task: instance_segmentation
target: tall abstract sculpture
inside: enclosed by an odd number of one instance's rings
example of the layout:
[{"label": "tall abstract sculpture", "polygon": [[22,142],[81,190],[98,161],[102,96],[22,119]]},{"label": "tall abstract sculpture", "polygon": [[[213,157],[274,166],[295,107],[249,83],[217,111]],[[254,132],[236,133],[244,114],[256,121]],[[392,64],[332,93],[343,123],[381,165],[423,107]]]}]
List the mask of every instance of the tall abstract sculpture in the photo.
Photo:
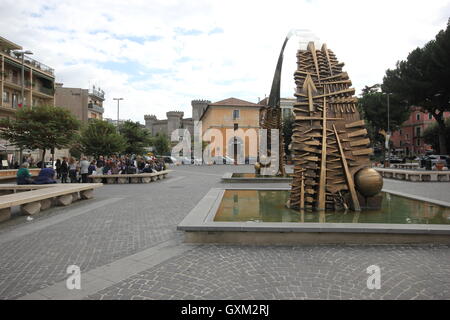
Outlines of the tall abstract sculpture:
[{"label": "tall abstract sculpture", "polygon": [[273,79],[270,95],[268,101],[267,106],[260,108],[260,129],[267,129],[267,149],[269,157],[273,155],[273,151],[271,144],[271,129],[277,129],[279,133],[278,150],[275,151],[278,156],[278,162],[277,175],[284,176],[286,173],[284,163],[284,142],[282,130],[282,126],[280,102],[281,76],[284,52],[284,50],[288,41],[293,34],[292,32],[289,32],[283,43],[280,53]]},{"label": "tall abstract sculpture", "polygon": [[297,54],[297,62],[298,68],[294,75],[297,88],[296,96],[298,101],[294,106],[295,122],[292,139],[292,147],[294,166],[294,175],[289,204],[291,208],[311,210],[328,210],[351,209],[357,211],[361,210],[360,199],[366,199],[380,193],[382,186],[382,180],[380,175],[374,170],[370,168],[369,156],[372,152],[364,121],[360,117],[356,106],[357,100],[354,89],[350,88],[351,82],[347,73],[342,71],[344,64],[338,62],[333,52],[324,44],[320,50],[316,50],[314,43],[310,42],[305,50],[299,50]]}]

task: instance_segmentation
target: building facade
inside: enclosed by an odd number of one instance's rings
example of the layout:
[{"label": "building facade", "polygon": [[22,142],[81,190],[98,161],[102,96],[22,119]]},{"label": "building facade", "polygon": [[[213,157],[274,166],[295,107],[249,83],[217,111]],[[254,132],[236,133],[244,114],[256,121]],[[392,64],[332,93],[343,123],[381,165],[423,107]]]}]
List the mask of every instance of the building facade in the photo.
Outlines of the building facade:
[{"label": "building facade", "polygon": [[[55,106],[54,88],[55,78],[53,69],[40,62],[31,58],[27,54],[23,55],[17,54],[24,49],[20,46],[4,38],[0,37],[0,118],[13,117],[18,109],[22,107],[31,107],[43,105]],[[11,162],[20,161],[19,156],[19,151],[16,147],[12,146],[6,141],[0,141],[0,159]],[[23,103],[22,105],[22,88],[24,92]],[[22,80],[22,67],[24,71],[24,77]]]},{"label": "building facade", "polygon": [[95,88],[95,86],[89,89],[73,88],[63,87],[63,83],[57,83],[55,86],[55,105],[69,110],[79,120],[85,124],[90,119],[98,119],[102,120],[104,111],[103,104],[105,97],[104,91],[99,88]]},{"label": "building facade", "polygon": [[215,157],[219,155],[227,156],[237,161],[240,154],[251,162],[256,161],[258,150],[259,115],[262,105],[234,98],[229,98],[224,100],[209,104],[200,118],[202,122],[203,140],[210,142],[211,157]]},{"label": "building facade", "polygon": [[[280,107],[282,110],[282,118],[284,119],[290,116],[292,116],[294,115],[293,110],[294,104],[298,101],[294,98],[280,98]],[[267,105],[269,98],[267,97],[265,98],[259,102],[259,104],[266,105]]]},{"label": "building facade", "polygon": [[[422,112],[419,107],[412,107],[411,113],[408,119],[402,124],[400,129],[392,133],[391,140],[395,154],[405,156],[426,154],[424,153],[432,151],[432,147],[424,142],[423,137],[424,130],[437,121],[431,114]],[[450,112],[444,112],[444,118],[450,117]]]}]

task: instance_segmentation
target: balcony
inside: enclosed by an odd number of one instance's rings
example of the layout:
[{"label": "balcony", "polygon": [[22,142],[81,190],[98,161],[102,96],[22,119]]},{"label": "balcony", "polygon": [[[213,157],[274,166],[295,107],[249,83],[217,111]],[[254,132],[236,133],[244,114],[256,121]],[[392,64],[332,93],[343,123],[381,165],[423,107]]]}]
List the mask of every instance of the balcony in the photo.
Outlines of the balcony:
[{"label": "balcony", "polygon": [[[30,66],[31,66],[36,69],[40,70],[53,76],[54,76],[54,69],[42,63],[27,56],[25,56],[24,60],[24,64]],[[14,58],[17,63],[21,64],[22,62],[21,58],[16,55],[13,51],[9,51],[11,52],[4,52],[7,54],[12,58]]]},{"label": "balcony", "polygon": [[50,96],[54,96],[54,89],[52,88],[43,87],[39,87],[37,88],[33,88],[33,93],[41,93]]},{"label": "balcony", "polygon": [[101,106],[91,103],[88,104],[88,109],[92,111],[97,112],[103,114],[104,112],[104,108]]}]

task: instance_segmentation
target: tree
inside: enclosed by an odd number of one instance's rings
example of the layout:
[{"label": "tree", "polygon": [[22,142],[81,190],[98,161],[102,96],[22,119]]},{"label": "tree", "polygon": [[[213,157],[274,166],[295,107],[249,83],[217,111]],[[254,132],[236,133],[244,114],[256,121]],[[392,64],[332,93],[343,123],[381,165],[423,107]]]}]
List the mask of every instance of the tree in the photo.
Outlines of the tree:
[{"label": "tree", "polygon": [[450,112],[450,19],[445,30],[441,30],[437,35],[435,39],[429,42],[422,48],[418,48],[412,51],[408,56],[406,61],[398,61],[395,70],[387,70],[383,82],[383,91],[394,93],[402,100],[406,100],[411,105],[421,106],[422,112],[431,113],[437,122],[439,141],[439,147],[442,153],[446,154],[448,152],[445,135],[446,129],[444,114],[445,110]]},{"label": "tree", "polygon": [[87,125],[81,130],[80,141],[84,154],[96,157],[103,155],[108,156],[123,152],[126,148],[126,141],[117,131],[115,126],[105,121],[94,119],[90,119]]},{"label": "tree", "polygon": [[293,115],[289,113],[289,117],[284,118],[282,126],[284,141],[285,154],[290,156],[291,152],[289,149],[289,145],[292,141],[293,127],[295,121]]},{"label": "tree", "polygon": [[[433,123],[433,124],[426,128],[424,131],[422,136],[425,142],[426,143],[432,146],[436,154],[443,154],[440,149],[439,142],[439,128],[437,124],[438,123]],[[445,137],[447,150],[450,150],[450,118],[448,118],[445,122],[446,126]]]},{"label": "tree", "polygon": [[22,149],[41,149],[43,153],[42,158],[42,168],[44,165],[44,161],[47,148],[51,150],[54,155],[54,150],[67,147],[73,140],[80,125],[79,121],[66,109],[58,107],[48,106],[39,106],[31,108],[23,108],[17,111],[14,119],[9,118],[0,120],[0,137]]},{"label": "tree", "polygon": [[399,98],[394,95],[389,95],[389,127],[388,129],[387,95],[379,91],[380,85],[377,84],[370,87],[366,86],[362,91],[362,95],[358,100],[358,108],[362,116],[367,122],[369,136],[374,145],[381,144],[386,140],[380,131],[384,130],[385,132],[398,130],[402,123],[407,120],[410,114],[410,109],[408,104],[400,102]]},{"label": "tree", "polygon": [[170,142],[166,135],[158,133],[154,139],[153,140],[153,145],[155,149],[156,154],[161,155],[163,155],[169,152],[170,150]]},{"label": "tree", "polygon": [[145,150],[144,148],[149,146],[152,141],[150,132],[146,129],[140,126],[139,122],[125,121],[119,128],[119,133],[123,136],[125,140],[127,145],[124,151],[128,154],[136,154],[140,155],[144,154]]}]

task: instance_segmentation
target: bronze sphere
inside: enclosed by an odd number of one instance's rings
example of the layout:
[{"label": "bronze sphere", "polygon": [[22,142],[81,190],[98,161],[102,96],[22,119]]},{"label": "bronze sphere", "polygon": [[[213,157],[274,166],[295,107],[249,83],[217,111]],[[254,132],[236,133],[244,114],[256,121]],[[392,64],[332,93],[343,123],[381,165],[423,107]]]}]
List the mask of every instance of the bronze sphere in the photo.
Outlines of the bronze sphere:
[{"label": "bronze sphere", "polygon": [[354,179],[356,188],[363,196],[367,197],[371,197],[376,195],[382,190],[383,184],[383,180],[381,176],[375,169],[371,168],[363,168],[356,173]]},{"label": "bronze sphere", "polygon": [[257,170],[261,169],[261,164],[258,162],[257,161],[254,165],[255,170]]}]

